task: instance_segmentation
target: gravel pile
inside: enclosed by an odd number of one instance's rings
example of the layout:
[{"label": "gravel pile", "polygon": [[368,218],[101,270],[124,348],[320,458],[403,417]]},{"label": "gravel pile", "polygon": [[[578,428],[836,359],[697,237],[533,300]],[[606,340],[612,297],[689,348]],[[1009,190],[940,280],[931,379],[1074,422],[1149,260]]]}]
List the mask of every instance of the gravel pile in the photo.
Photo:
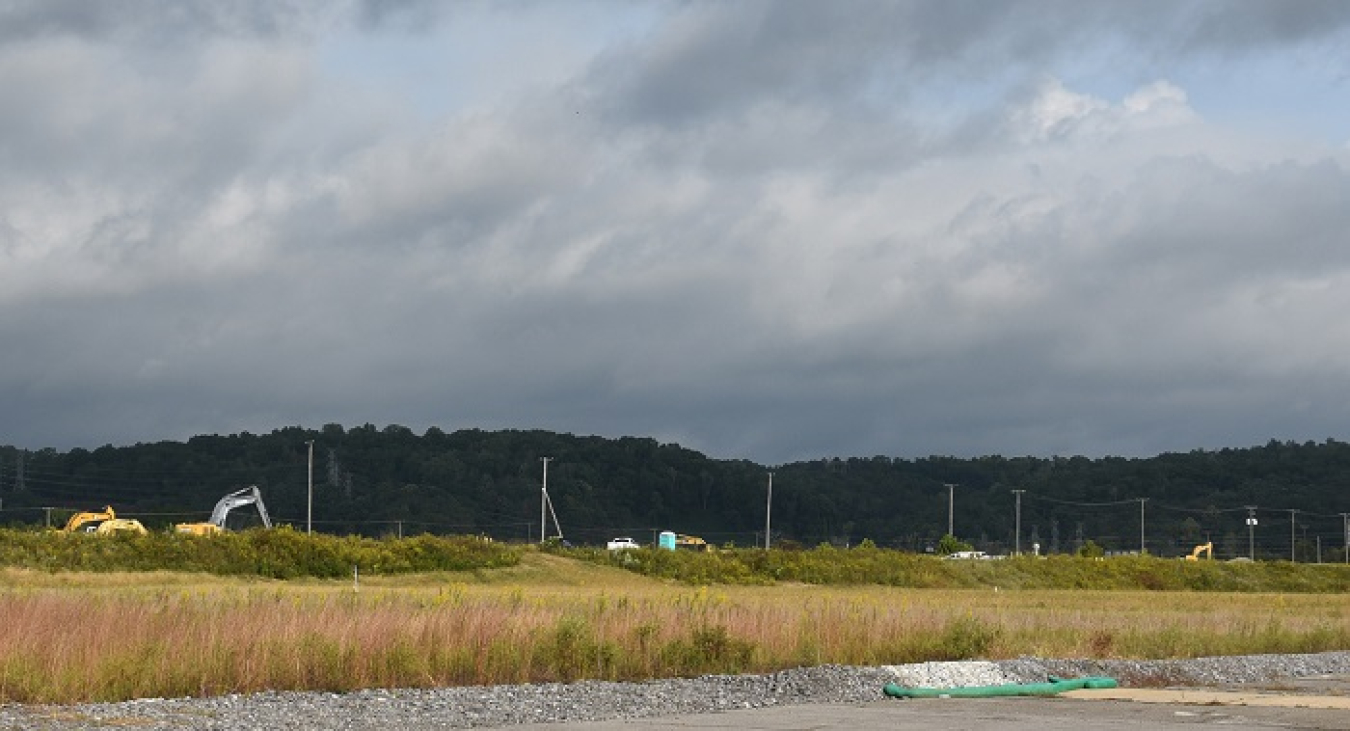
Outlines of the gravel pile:
[{"label": "gravel pile", "polygon": [[1304,655],[1269,655],[1196,659],[1187,661],[1061,660],[1026,658],[993,662],[940,662],[878,667],[822,666],[755,676],[719,676],[634,683],[591,682],[421,690],[370,690],[347,694],[277,692],[198,699],[145,699],[120,703],[59,706],[0,705],[0,728],[20,731],[128,727],[143,729],[263,729],[288,728],[364,730],[396,728],[402,731],[503,726],[527,723],[629,719],[795,704],[872,702],[883,699],[882,688],[891,681],[905,686],[951,687],[1044,681],[1048,675],[1067,677],[1108,674],[1126,685],[1222,685],[1331,674],[1350,674],[1350,651]]}]

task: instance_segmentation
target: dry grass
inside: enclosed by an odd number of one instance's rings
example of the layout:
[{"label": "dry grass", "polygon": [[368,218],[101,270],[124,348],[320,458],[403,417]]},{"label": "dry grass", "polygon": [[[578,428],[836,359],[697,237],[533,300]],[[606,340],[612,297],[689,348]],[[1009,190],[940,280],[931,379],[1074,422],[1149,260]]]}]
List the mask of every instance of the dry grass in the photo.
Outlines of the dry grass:
[{"label": "dry grass", "polygon": [[1350,648],[1350,596],[1139,592],[942,590],[797,586],[692,588],[651,581],[628,572],[535,554],[517,567],[479,574],[442,574],[363,580],[357,592],[350,581],[277,582],[180,574],[52,574],[7,570],[0,579],[0,701],[50,702],[294,689],[349,690],[362,687],[482,684],[591,678],[629,679],[711,672],[749,672],[820,663],[870,664],[1021,655],[1155,658]]}]

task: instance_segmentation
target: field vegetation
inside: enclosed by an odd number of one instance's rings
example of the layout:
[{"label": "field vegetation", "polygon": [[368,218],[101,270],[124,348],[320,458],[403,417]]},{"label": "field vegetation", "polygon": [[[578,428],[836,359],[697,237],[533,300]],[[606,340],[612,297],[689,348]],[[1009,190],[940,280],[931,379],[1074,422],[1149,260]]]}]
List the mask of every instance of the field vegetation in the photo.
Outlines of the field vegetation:
[{"label": "field vegetation", "polygon": [[[787,582],[837,586],[870,585],[917,588],[1068,589],[1186,591],[1350,593],[1350,565],[1267,562],[1188,561],[1129,555],[1102,560],[1065,555],[1045,557],[1024,556],[1000,560],[942,560],[933,556],[879,548],[866,541],[853,549],[837,549],[826,544],[811,550],[724,549],[706,552],[638,550],[612,552],[596,548],[560,548],[556,543],[543,549],[556,555],[689,585],[773,585]],[[110,536],[52,531],[0,529],[0,566],[51,571],[133,572],[138,571],[175,571],[278,579],[341,578],[352,574],[381,575],[457,571],[489,571],[517,565],[524,553],[537,551],[534,545],[507,544],[476,536],[432,536],[378,539],[317,533],[310,535],[285,527],[274,530],[256,529],[205,537],[158,531],[146,535],[120,534]]]},{"label": "field vegetation", "polygon": [[[695,586],[687,575],[663,578],[619,566],[515,548],[515,560],[493,568],[354,576],[281,580],[254,576],[155,571],[61,571],[0,568],[0,702],[65,702],[300,689],[346,691],[367,687],[404,687],[666,677],[711,673],[761,672],[820,663],[873,664],[1022,655],[1165,658],[1272,652],[1312,652],[1350,648],[1350,595],[1305,590],[1173,591],[1169,587],[1117,589],[992,586],[979,576],[1020,562],[957,563],[926,559],[926,589],[863,583],[806,584],[807,576]],[[943,584],[945,572],[969,572],[969,583]],[[633,558],[658,562],[640,551]]]},{"label": "field vegetation", "polygon": [[0,530],[0,566],[57,571],[183,571],[284,579],[303,577],[333,578],[349,575],[354,569],[379,574],[488,569],[514,565],[519,561],[521,548],[472,536],[439,537],[426,534],[395,540],[302,533],[287,527],[274,530],[252,530],[209,536],[196,536],[159,531],[143,535],[131,534],[101,535],[40,530]]},{"label": "field vegetation", "polygon": [[1081,589],[1115,590],[1350,593],[1350,564],[1298,564],[1286,561],[1263,562],[1189,561],[1142,556],[1124,556],[1096,559],[1061,554],[1047,557],[1025,556],[994,560],[943,560],[933,556],[881,549],[866,543],[860,547],[844,550],[825,545],[810,551],[741,549],[704,552],[650,550],[610,552],[599,549],[573,549],[561,553],[583,560],[618,566],[643,575],[674,580],[690,584],[765,584],[795,582],[825,585],[875,584],[887,586],[921,588]]}]

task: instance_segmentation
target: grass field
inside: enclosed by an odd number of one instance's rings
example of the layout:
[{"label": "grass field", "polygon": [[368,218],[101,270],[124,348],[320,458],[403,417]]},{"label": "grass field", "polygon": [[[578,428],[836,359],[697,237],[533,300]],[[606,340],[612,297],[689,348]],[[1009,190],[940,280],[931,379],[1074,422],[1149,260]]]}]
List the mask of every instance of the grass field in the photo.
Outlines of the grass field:
[{"label": "grass field", "polygon": [[0,702],[57,702],[215,694],[278,689],[351,690],[364,687],[403,687],[606,679],[636,679],[717,672],[759,672],[820,663],[867,664],[1018,656],[1179,658],[1205,655],[1350,650],[1350,595],[1336,594],[1064,590],[916,589],[803,585],[694,587],[645,577],[620,569],[531,552],[516,566],[488,571],[435,573],[338,580],[272,580],[176,573],[51,573],[14,569],[0,571]]}]

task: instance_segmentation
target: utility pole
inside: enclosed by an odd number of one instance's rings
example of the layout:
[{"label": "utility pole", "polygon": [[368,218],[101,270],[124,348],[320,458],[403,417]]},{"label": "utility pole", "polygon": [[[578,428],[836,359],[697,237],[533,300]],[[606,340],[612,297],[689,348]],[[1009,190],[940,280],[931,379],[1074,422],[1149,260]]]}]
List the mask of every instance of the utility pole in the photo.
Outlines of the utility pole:
[{"label": "utility pole", "polygon": [[1340,513],[1343,518],[1343,538],[1345,558],[1345,563],[1350,565],[1350,513]]},{"label": "utility pole", "polygon": [[313,482],[313,456],[314,440],[308,440],[308,475],[307,508],[307,535],[312,533]]},{"label": "utility pole", "polygon": [[549,457],[540,457],[543,464],[543,475],[541,495],[541,530],[540,543],[542,544],[546,539],[546,530],[547,520],[546,513],[548,500],[547,487],[548,462],[552,459]]},{"label": "utility pole", "polygon": [[1148,498],[1139,498],[1140,506],[1140,554],[1142,557],[1146,552],[1145,533],[1145,517],[1144,506]]},{"label": "utility pole", "polygon": [[1291,543],[1291,562],[1296,562],[1296,521],[1295,517],[1298,509],[1290,509]]},{"label": "utility pole", "polygon": [[1013,489],[1012,491],[1016,496],[1015,519],[1015,548],[1014,555],[1020,555],[1020,534],[1021,512],[1021,500],[1022,494],[1026,491],[1023,489]]},{"label": "utility pole", "polygon": [[948,527],[947,534],[955,537],[954,530],[954,489],[957,484],[946,483],[943,485],[949,489],[949,506]]},{"label": "utility pole", "polygon": [[766,505],[765,540],[764,545],[766,552],[771,547],[771,520],[770,522],[772,500],[773,472],[768,472],[768,481]]},{"label": "utility pole", "polygon": [[1247,557],[1254,561],[1257,559],[1257,507],[1254,505],[1247,505]]}]

